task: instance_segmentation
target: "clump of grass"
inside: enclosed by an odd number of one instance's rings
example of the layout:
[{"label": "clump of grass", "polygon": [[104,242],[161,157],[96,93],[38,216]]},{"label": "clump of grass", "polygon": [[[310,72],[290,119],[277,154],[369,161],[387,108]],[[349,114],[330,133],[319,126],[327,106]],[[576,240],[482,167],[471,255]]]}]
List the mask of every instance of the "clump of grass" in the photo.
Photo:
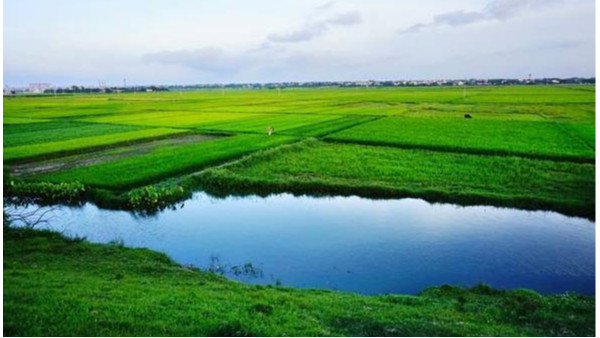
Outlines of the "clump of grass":
[{"label": "clump of grass", "polygon": [[180,185],[168,186],[157,186],[151,185],[131,190],[127,194],[128,202],[128,206],[135,210],[156,211],[169,207],[180,201],[190,197],[191,192],[187,191]]},{"label": "clump of grass", "polygon": [[86,190],[85,186],[81,183],[77,181],[56,183],[46,182],[28,182],[10,179],[4,184],[5,192],[5,197],[9,199],[14,203],[35,203],[44,204],[57,203],[76,204],[81,202],[84,198]]}]

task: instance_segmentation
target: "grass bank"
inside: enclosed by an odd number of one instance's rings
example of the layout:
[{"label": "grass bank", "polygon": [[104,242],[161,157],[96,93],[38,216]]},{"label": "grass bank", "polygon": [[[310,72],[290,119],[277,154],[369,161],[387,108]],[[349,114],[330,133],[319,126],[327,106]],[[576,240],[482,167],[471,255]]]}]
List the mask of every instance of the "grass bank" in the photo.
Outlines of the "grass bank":
[{"label": "grass bank", "polygon": [[195,178],[197,185],[213,194],[265,194],[283,192],[318,195],[357,195],[373,198],[387,198],[420,197],[435,202],[439,201],[463,204],[488,204],[529,209],[549,209],[572,215],[594,218],[595,184],[594,165],[566,162],[558,162],[517,157],[479,155],[346,144],[335,144],[309,140],[298,144],[282,147],[245,158],[230,165],[208,170]]},{"label": "grass bank", "polygon": [[407,295],[364,296],[355,294],[318,290],[304,290],[271,286],[255,286],[238,283],[195,269],[178,266],[165,255],[144,249],[131,249],[116,245],[92,244],[80,239],[68,239],[54,232],[10,228],[4,225],[4,336],[66,335],[97,336],[206,336],[284,336],[519,336],[594,335],[595,299],[571,294],[543,296],[529,290],[498,291],[482,285],[469,289],[445,286],[428,289],[415,296]]}]

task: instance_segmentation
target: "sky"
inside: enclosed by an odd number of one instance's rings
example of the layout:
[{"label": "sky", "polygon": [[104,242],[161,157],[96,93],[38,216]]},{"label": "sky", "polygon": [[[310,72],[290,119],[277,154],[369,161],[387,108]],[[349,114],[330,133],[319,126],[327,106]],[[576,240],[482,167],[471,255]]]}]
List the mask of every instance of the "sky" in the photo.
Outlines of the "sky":
[{"label": "sky", "polygon": [[108,85],[137,84],[177,84],[258,82],[492,78],[557,77],[595,77],[595,0],[315,0],[255,0],[251,1],[215,0],[5,0],[3,18],[3,70],[5,86],[21,86],[36,82],[47,82],[56,85],[97,85],[100,80]]}]

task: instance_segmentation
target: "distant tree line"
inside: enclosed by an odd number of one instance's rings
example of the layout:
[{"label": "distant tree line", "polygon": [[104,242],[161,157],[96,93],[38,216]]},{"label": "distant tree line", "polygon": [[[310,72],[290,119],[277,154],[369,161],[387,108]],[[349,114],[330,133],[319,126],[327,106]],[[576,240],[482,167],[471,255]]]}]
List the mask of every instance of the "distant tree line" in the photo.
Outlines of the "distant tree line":
[{"label": "distant tree line", "polygon": [[73,85],[69,87],[61,87],[54,89],[48,89],[44,90],[44,94],[62,94],[85,93],[126,93],[156,91],[168,91],[169,89],[163,86],[157,86],[153,85],[149,86],[116,87],[89,87]]},{"label": "distant tree line", "polygon": [[[146,92],[175,91],[181,91],[205,89],[258,89],[273,90],[285,88],[325,88],[329,87],[338,88],[402,87],[425,86],[489,86],[512,85],[534,85],[595,84],[595,78],[587,78],[573,77],[571,78],[551,78],[529,79],[498,79],[426,80],[389,80],[381,81],[377,80],[359,81],[324,81],[302,82],[256,83],[204,84],[182,85],[148,85],[120,87],[116,86],[79,86],[59,87],[44,90],[43,94],[49,95],[56,94],[97,93],[123,93]],[[4,95],[29,94],[28,89],[5,87]]]},{"label": "distant tree line", "polygon": [[411,80],[391,81],[393,80],[381,81],[372,80],[366,81],[326,81],[304,82],[255,83],[240,83],[218,84],[173,85],[165,86],[170,90],[218,89],[270,89],[272,90],[280,88],[311,88],[334,87],[399,87],[422,86],[458,86],[462,85],[473,86],[525,85],[544,85],[567,84],[595,84],[595,78],[543,78],[541,79],[475,79],[453,80]]}]

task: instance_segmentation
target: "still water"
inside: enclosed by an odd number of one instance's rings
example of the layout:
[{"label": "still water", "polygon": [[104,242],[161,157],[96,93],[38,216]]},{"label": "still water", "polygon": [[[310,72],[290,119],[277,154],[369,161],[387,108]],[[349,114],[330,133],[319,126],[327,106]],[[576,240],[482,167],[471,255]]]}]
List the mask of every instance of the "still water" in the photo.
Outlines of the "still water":
[{"label": "still water", "polygon": [[323,288],[356,292],[365,294],[416,293],[426,287],[446,283],[465,286],[483,282],[498,288],[531,288],[543,293],[574,291],[593,295],[595,280],[595,224],[585,219],[568,217],[552,212],[535,212],[493,207],[463,207],[447,204],[431,204],[420,199],[372,200],[354,197],[312,198],[282,194],[265,198],[253,197],[217,199],[198,192],[182,209],[164,211],[152,217],[140,217],[128,212],[102,210],[90,204],[78,208],[60,207],[48,227],[71,236],[84,236],[92,242],[122,241],[127,246],[148,248],[166,253],[179,263],[204,268],[217,265],[238,266],[250,262],[263,276],[234,275],[229,272],[227,276],[250,283],[276,284],[307,288]]}]

